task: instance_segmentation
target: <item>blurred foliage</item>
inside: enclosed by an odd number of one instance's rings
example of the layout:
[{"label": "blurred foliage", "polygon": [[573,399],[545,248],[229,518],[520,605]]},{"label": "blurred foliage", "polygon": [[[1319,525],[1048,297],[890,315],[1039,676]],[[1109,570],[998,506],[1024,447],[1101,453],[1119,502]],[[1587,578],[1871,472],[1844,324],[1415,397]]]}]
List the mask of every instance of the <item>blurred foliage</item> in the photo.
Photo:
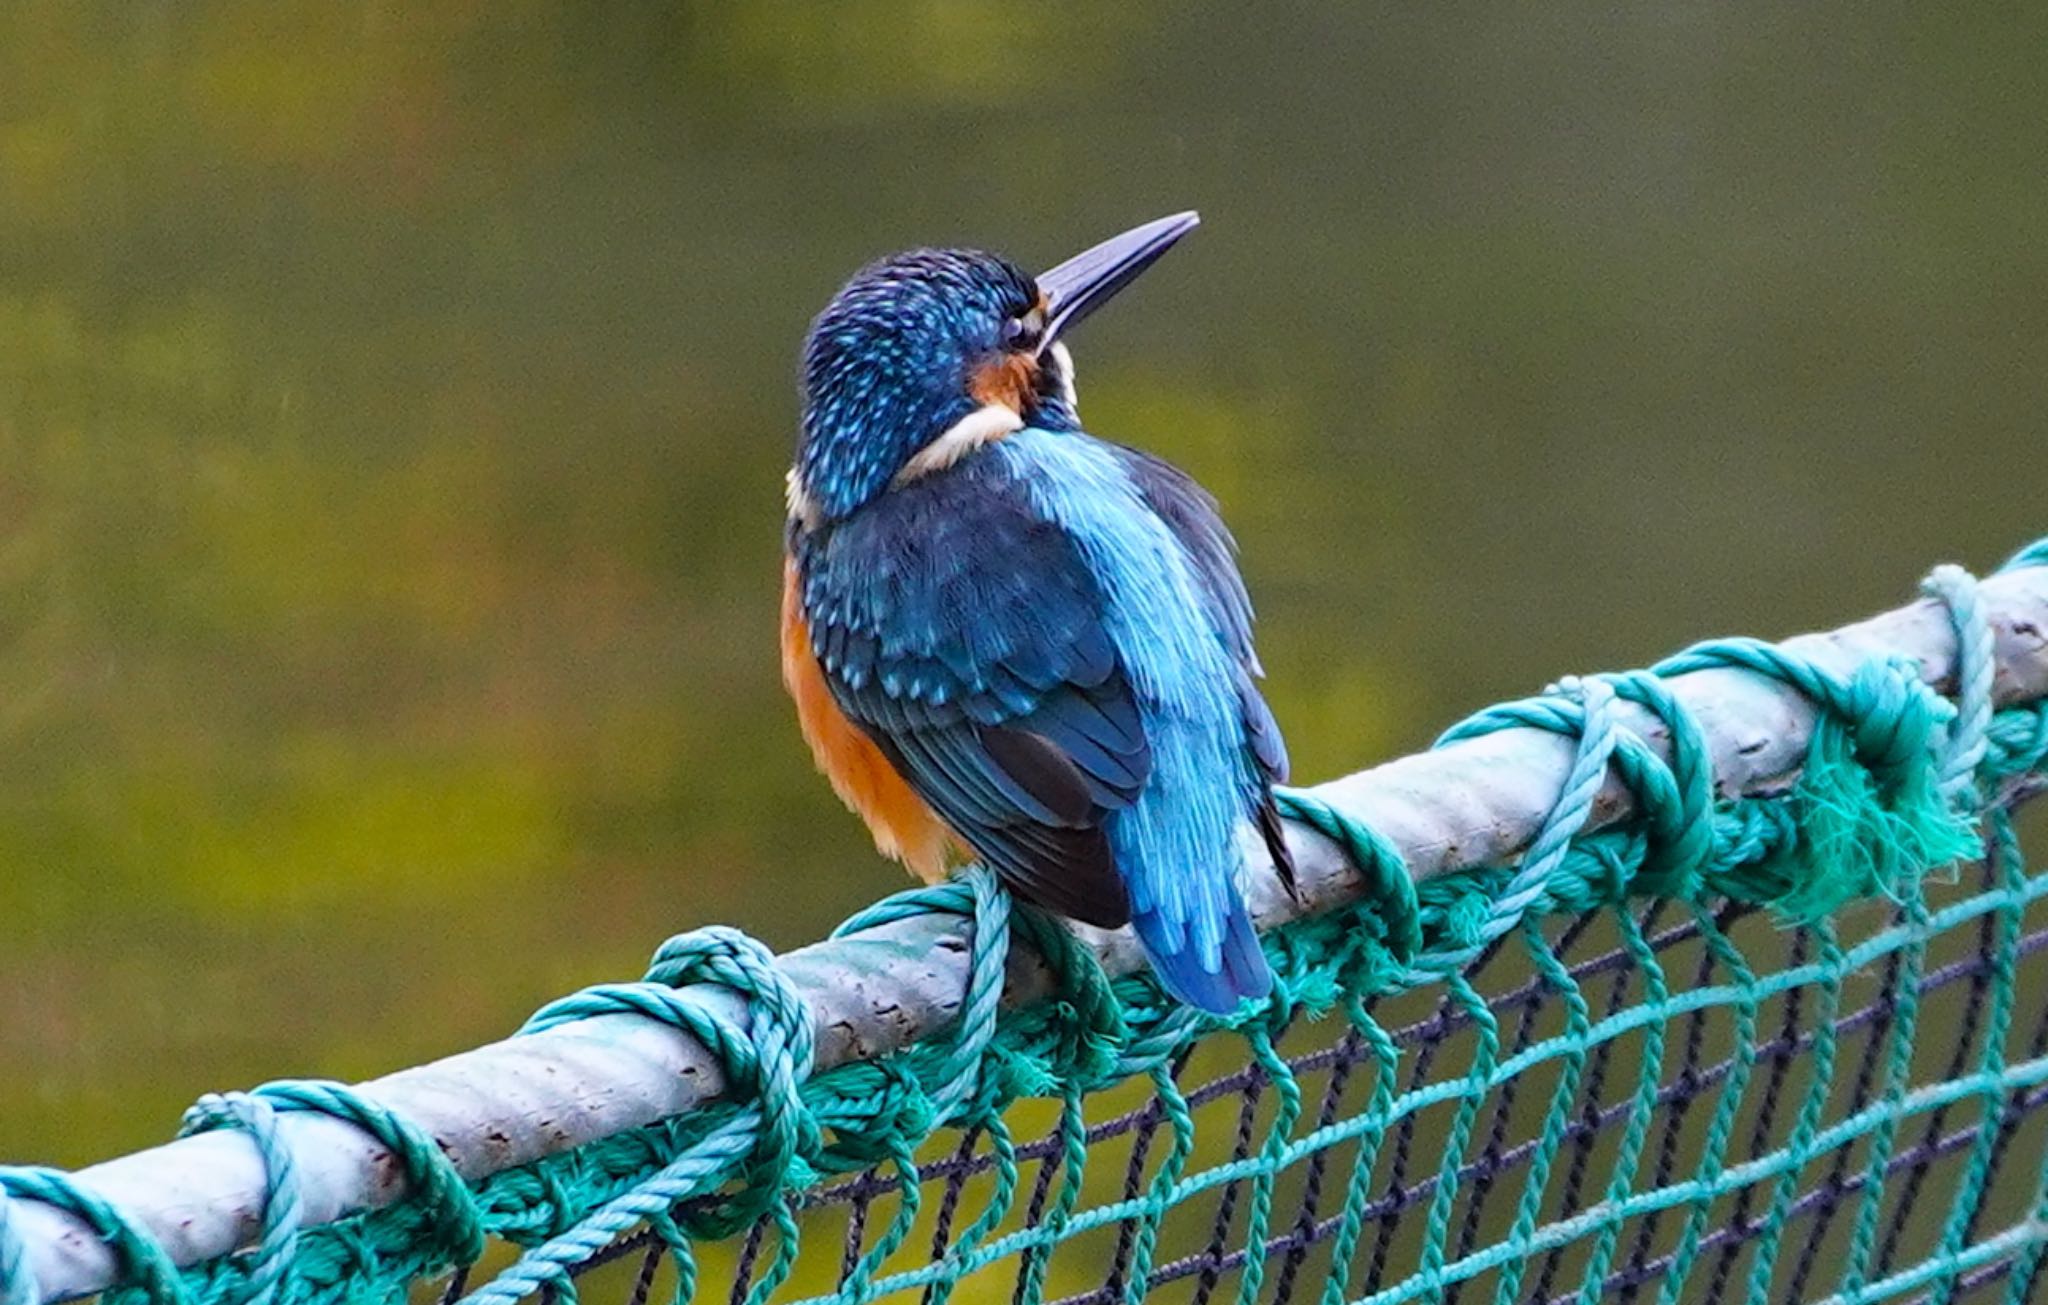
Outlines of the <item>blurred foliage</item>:
[{"label": "blurred foliage", "polygon": [[917,3],[866,6],[22,2],[0,14],[0,1157],[76,1162],[161,1138],[197,1092],[288,1074],[363,1076],[499,1035],[555,991],[632,972],[663,933],[721,919],[793,946],[899,881],[812,774],[776,685],[773,628],[794,351],[808,316],[861,260],[913,242],[986,242],[1042,264],[1133,221],[1193,205],[1208,226],[1077,342],[1090,424],[1178,459],[1218,491],[1244,542],[1275,704],[1307,780],[1420,745],[1459,712],[1570,670],[1633,665],[1697,636],[1827,625],[1890,603],[1934,559],[1989,563],[2044,529],[2041,411],[2048,394],[2048,183],[2030,127],[2048,107],[2040,15],[1733,6],[1359,8]]}]

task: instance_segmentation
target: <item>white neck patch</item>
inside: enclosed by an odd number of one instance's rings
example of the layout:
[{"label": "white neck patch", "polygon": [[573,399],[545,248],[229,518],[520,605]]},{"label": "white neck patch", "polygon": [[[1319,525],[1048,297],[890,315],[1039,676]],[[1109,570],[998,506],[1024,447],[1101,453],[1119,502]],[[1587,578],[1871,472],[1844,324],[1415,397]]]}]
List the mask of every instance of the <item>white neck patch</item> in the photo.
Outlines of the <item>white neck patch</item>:
[{"label": "white neck patch", "polygon": [[1024,421],[1017,412],[1004,404],[990,403],[964,416],[914,455],[895,476],[893,483],[898,486],[951,466],[967,454],[984,445],[998,441],[1024,427]]},{"label": "white neck patch", "polygon": [[786,504],[788,517],[808,529],[815,529],[822,520],[822,513],[815,500],[810,494],[797,466],[793,465],[786,474]]},{"label": "white neck patch", "polygon": [[1048,351],[1057,362],[1063,399],[1069,410],[1078,416],[1078,405],[1076,389],[1076,373],[1071,353],[1063,341],[1056,340],[1050,346]]}]

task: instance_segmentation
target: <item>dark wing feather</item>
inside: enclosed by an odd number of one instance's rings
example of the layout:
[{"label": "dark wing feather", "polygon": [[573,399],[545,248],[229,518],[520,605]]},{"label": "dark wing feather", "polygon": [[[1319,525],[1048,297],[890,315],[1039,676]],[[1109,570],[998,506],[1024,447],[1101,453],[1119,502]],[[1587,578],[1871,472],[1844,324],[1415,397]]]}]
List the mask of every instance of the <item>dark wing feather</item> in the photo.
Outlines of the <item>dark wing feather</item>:
[{"label": "dark wing feather", "polygon": [[801,577],[800,597],[821,667],[842,711],[869,735],[919,796],[1022,896],[1062,914],[1109,928],[1128,923],[1131,905],[1103,826],[1109,814],[1130,804],[1143,788],[1152,763],[1135,700],[1100,618],[1101,596],[1070,538],[1035,512],[1021,487],[1006,481],[992,458],[974,460],[899,488],[846,520],[792,538]]}]

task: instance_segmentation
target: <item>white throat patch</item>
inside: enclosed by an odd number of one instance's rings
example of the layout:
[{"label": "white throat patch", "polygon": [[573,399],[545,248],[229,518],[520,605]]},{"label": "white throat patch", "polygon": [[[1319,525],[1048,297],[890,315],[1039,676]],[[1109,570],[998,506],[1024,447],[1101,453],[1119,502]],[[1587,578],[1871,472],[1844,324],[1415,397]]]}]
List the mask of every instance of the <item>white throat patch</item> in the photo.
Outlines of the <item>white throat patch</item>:
[{"label": "white throat patch", "polygon": [[786,504],[788,517],[802,525],[806,529],[814,529],[822,522],[822,513],[815,500],[810,494],[797,466],[793,465],[786,474]]},{"label": "white throat patch", "polygon": [[914,455],[895,476],[893,483],[898,486],[951,466],[965,455],[984,445],[995,442],[1023,428],[1025,423],[1017,412],[1004,404],[989,403],[963,417]]},{"label": "white throat patch", "polygon": [[1050,346],[1048,351],[1058,363],[1062,395],[1066,405],[1071,412],[1078,414],[1075,366],[1070,352],[1064,342],[1055,340]]}]

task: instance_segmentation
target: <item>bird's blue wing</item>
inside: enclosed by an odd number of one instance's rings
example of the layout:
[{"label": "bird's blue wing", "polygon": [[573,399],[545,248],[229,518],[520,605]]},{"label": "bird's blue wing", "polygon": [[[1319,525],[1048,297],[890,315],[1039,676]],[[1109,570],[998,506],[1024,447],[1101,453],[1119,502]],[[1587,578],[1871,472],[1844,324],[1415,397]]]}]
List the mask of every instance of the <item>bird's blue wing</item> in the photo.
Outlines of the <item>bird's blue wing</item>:
[{"label": "bird's blue wing", "polygon": [[1102,595],[1069,536],[1033,508],[1027,495],[990,460],[976,460],[898,488],[851,518],[791,537],[814,652],[838,705],[877,745],[922,799],[1022,896],[1063,914],[1110,928],[1128,922],[1131,907],[1104,829],[1105,818],[1136,800],[1151,770],[1151,757],[1135,697],[1102,619]]},{"label": "bird's blue wing", "polygon": [[1282,734],[1255,681],[1263,674],[1252,643],[1253,613],[1249,595],[1237,565],[1235,541],[1223,521],[1214,498],[1187,474],[1164,460],[1129,446],[1117,446],[1128,474],[1147,505],[1166,523],[1186,552],[1201,583],[1211,622],[1231,653],[1237,674],[1237,690],[1247,752],[1264,781],[1251,806],[1255,821],[1284,881],[1292,888],[1294,867],[1281,830],[1279,813],[1272,800],[1271,785],[1287,781],[1289,764]]},{"label": "bird's blue wing", "polygon": [[1249,596],[1236,563],[1236,546],[1212,496],[1187,474],[1162,459],[1133,448],[1118,446],[1129,474],[1145,502],[1173,532],[1194,565],[1212,621],[1240,670],[1240,697],[1244,700],[1247,741],[1263,773],[1275,783],[1286,780],[1288,764],[1280,733],[1254,682],[1262,673],[1252,642],[1253,613]]}]

